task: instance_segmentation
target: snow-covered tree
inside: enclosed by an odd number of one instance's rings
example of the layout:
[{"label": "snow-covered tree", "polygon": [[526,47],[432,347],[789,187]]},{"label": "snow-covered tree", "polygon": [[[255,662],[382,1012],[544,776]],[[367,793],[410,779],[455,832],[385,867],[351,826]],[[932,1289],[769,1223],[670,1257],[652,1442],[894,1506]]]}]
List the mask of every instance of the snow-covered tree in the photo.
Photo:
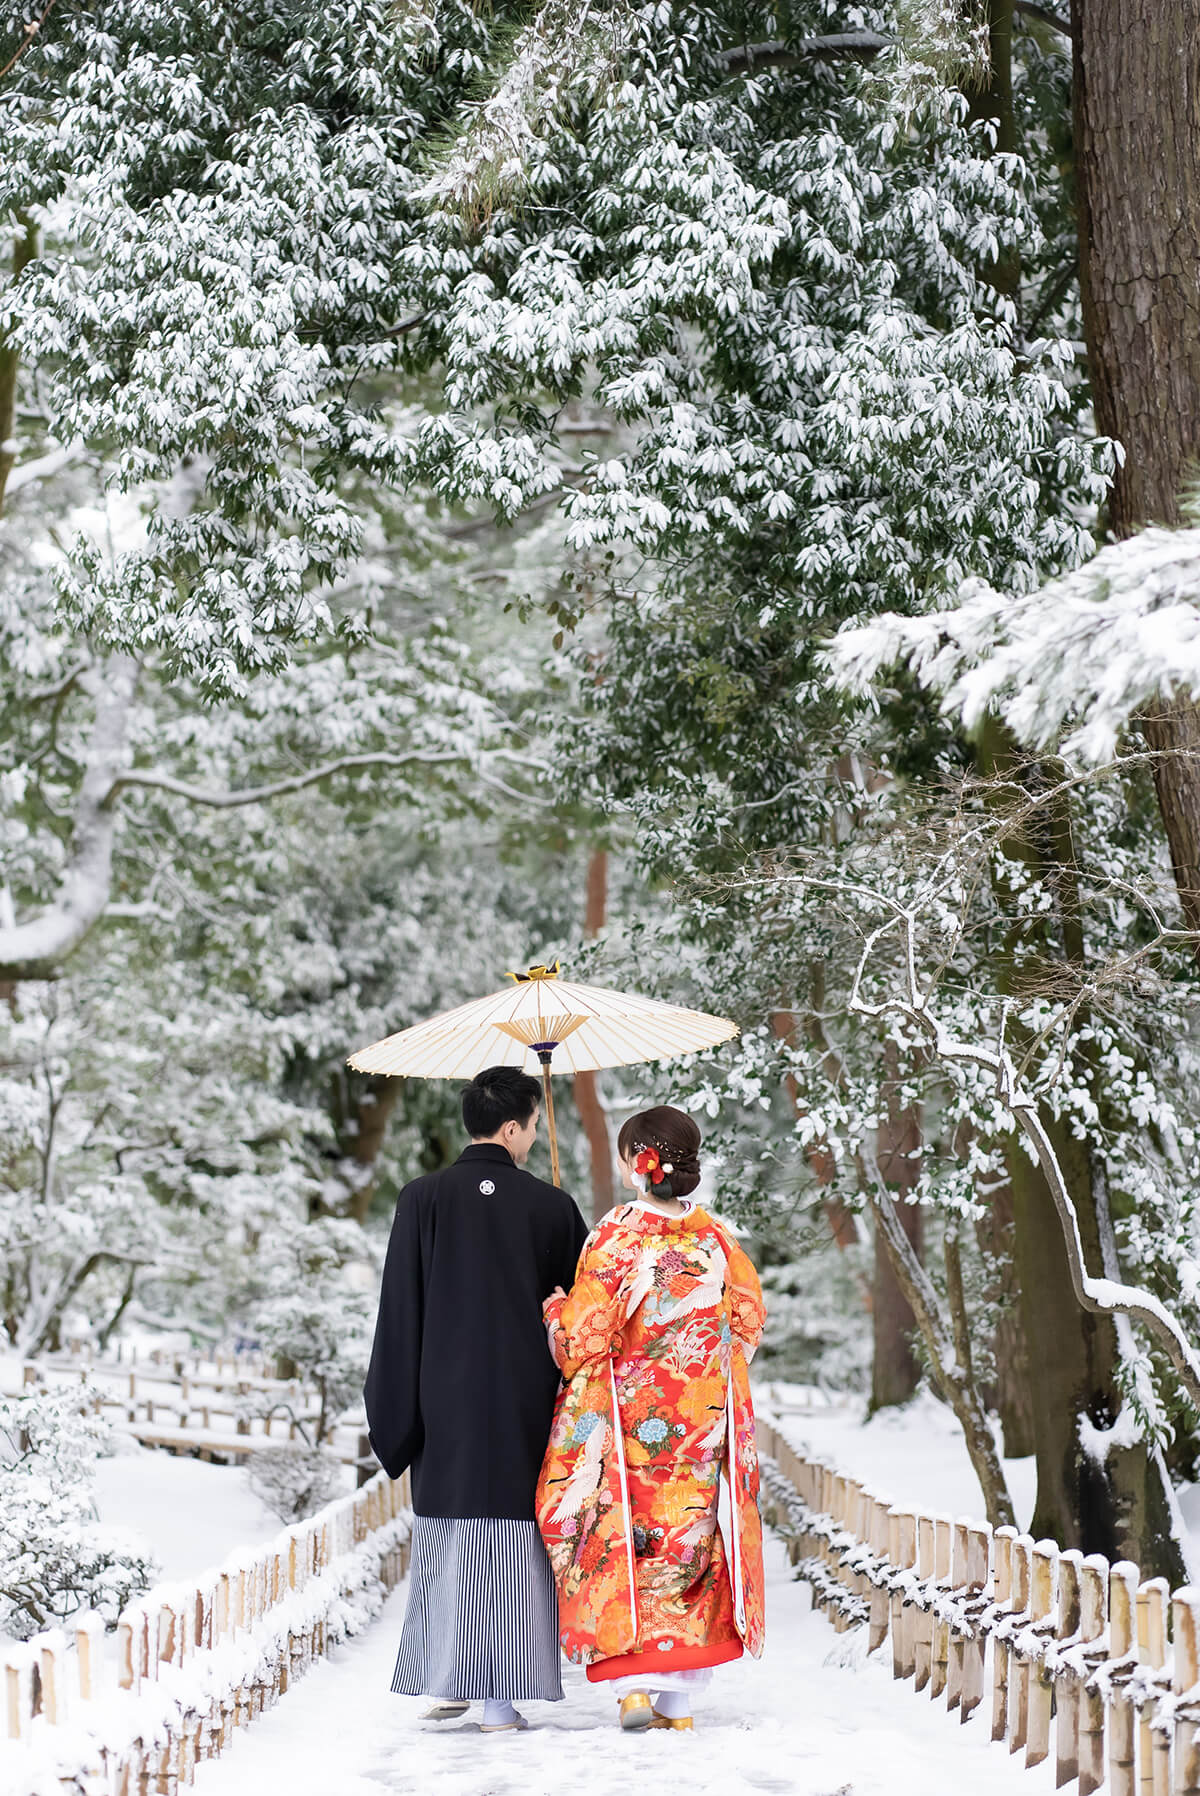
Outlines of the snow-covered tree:
[{"label": "snow-covered tree", "polygon": [[[985,730],[973,740],[907,676],[854,705],[831,683],[821,649],[837,626],[950,612],[968,579],[1022,601],[1093,553],[1091,523],[1116,457],[1088,416],[1070,200],[1060,173],[1070,114],[1067,41],[1054,14],[1022,9],[1010,62],[1012,6],[992,5],[988,68],[952,42],[953,8],[811,4],[778,11],[633,9],[572,55],[553,46],[549,8],[493,64],[491,96],[434,171],[425,257],[450,296],[437,310],[445,405],[418,434],[413,466],[456,500],[513,516],[557,493],[575,554],[574,601],[557,603],[591,677],[559,755],[582,799],[627,813],[642,861],[686,899],[680,934],[708,943],[715,987],[757,1032],[726,1092],[734,1102],[759,1092],[805,1147],[815,1183],[848,1206],[865,1200],[853,1153],[844,1194],[828,1168],[842,1134],[890,1146],[894,1189],[975,1231],[981,1205],[1009,1216],[987,1247],[994,1271],[1015,1252],[1022,1316],[1041,1365],[1031,1444],[1039,1451],[1039,1528],[1179,1573],[1163,1480],[1146,1447],[1110,1459],[1099,1499],[1077,1436],[1081,1410],[1103,1428],[1137,1381],[1113,1331],[1075,1320],[1061,1250],[1038,1220],[1049,1209],[1039,1175],[995,1116],[936,1106],[915,1039],[862,1021],[823,1042],[847,990],[861,920],[849,909],[731,895],[730,875],[750,860],[753,892],[789,855],[825,856],[852,879],[938,851],[964,771],[1055,786],[1054,767],[1022,770],[1012,736]],[[1134,860],[1157,882],[1163,848],[1140,798],[1080,813],[1063,793],[1010,842],[995,832],[958,979],[985,1029],[995,1000],[1036,1040],[1045,1023],[1027,980],[1034,965],[1086,985],[1111,960],[1120,878]],[[1118,1065],[1152,1063],[1155,1092],[1187,1130],[1187,1087],[1156,1061],[1156,1019],[1126,991],[1119,1016],[1064,1035],[1063,1155],[1093,1242],[1110,1188],[1162,1241],[1155,1123]],[[590,453],[563,426],[582,417],[620,432]],[[1079,1094],[1108,1105],[1101,1128]]]},{"label": "snow-covered tree", "polygon": [[113,1626],[122,1607],[150,1585],[157,1567],[132,1538],[96,1523],[92,1493],[92,1467],[110,1432],[92,1411],[93,1394],[86,1386],[33,1391],[0,1400],[0,1631],[23,1639],[85,1608],[96,1610]]}]

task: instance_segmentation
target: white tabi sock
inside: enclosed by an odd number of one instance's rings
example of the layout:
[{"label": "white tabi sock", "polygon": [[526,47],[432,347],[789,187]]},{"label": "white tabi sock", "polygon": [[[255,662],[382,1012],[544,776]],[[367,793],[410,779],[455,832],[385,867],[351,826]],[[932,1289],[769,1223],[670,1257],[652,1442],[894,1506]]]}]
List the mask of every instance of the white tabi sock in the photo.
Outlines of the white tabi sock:
[{"label": "white tabi sock", "polygon": [[662,1692],[654,1696],[654,1707],[659,1714],[672,1720],[689,1718],[691,1713],[690,1700],[686,1694],[679,1692]]},{"label": "white tabi sock", "polygon": [[517,1713],[512,1703],[506,1700],[486,1699],[484,1705],[482,1724],[487,1727],[511,1726],[517,1721]]}]

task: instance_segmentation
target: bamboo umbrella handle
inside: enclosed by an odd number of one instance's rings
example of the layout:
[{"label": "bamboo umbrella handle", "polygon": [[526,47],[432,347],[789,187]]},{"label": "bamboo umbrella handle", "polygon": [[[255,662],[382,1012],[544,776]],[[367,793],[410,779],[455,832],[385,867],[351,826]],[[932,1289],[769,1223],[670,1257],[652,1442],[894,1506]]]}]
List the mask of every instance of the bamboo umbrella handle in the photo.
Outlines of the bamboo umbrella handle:
[{"label": "bamboo umbrella handle", "polygon": [[553,1050],[551,1046],[537,1049],[541,1063],[549,1143],[551,1159],[552,1183],[556,1186],[560,1185],[559,1160],[555,1116],[552,1092],[551,1060]]}]

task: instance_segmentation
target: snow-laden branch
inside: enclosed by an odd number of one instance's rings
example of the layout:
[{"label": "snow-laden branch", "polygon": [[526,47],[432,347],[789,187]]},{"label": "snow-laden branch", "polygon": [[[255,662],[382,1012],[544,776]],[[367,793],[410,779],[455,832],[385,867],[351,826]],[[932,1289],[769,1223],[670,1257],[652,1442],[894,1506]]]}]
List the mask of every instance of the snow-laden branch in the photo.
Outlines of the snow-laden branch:
[{"label": "snow-laden branch", "polygon": [[1037,0],[1014,0],[1014,13],[1019,16],[1023,16],[1048,26],[1069,39],[1073,36],[1070,21],[1047,6],[1037,3]]},{"label": "snow-laden branch", "polygon": [[11,981],[54,977],[62,963],[77,949],[102,916],[111,890],[113,845],[116,822],[114,788],[126,756],[130,714],[137,680],[137,667],[132,658],[119,655],[90,674],[96,685],[96,709],[72,830],[70,861],[54,904],[32,920],[0,927],[0,980]]},{"label": "snow-laden branch", "polygon": [[342,757],[301,773],[258,786],[229,790],[196,786],[156,770],[124,769],[113,781],[110,796],[114,796],[126,786],[162,791],[191,803],[218,809],[231,809],[269,801],[298,791],[340,773],[371,767],[400,768],[460,763],[466,758],[455,750],[403,753],[367,752]]},{"label": "snow-laden branch", "polygon": [[79,439],[67,445],[60,446],[28,461],[16,464],[10,471],[5,485],[4,496],[6,500],[22,488],[51,477],[67,466],[83,458],[86,452],[86,445]]},{"label": "snow-laden branch", "polygon": [[779,39],[733,47],[721,53],[720,60],[730,72],[751,71],[758,68],[799,66],[811,60],[848,58],[869,59],[891,46],[892,39],[872,31],[860,30],[809,37],[790,45]]},{"label": "snow-laden branch", "polygon": [[[948,1065],[973,1066],[993,1075],[996,1097],[1022,1129],[1033,1148],[1058,1214],[1076,1299],[1086,1312],[1126,1317],[1141,1324],[1164,1348],[1191,1402],[1200,1406],[1200,1357],[1166,1305],[1153,1294],[1110,1277],[1097,1278],[1087,1272],[1078,1217],[1049,1133],[1043,1124],[1036,1099],[1022,1085],[1013,1060],[1001,1036],[995,1048],[981,1046],[954,1036],[931,1010],[916,973],[916,919],[914,911],[876,891],[872,898],[889,914],[886,921],[868,934],[857,966],[849,1002],[850,1013],[866,1018],[901,1017],[927,1036],[932,1056]],[[904,991],[872,1004],[863,997],[862,988],[869,964],[881,940],[898,932],[903,951]],[[804,880],[811,887],[848,895],[849,888],[830,881]]]},{"label": "snow-laden branch", "polygon": [[[137,676],[136,663],[123,656],[85,675],[76,673],[63,683],[57,695],[86,680],[97,684],[96,710],[74,822],[68,867],[55,901],[36,917],[21,923],[0,918],[0,982],[53,978],[104,915],[129,917],[153,914],[153,907],[110,906],[113,847],[119,797],[128,787],[161,792],[185,802],[223,811],[263,803],[295,793],[338,775],[369,769],[403,769],[474,765],[475,758],[461,750],[370,751],[343,756],[280,779],[245,788],[224,789],[197,785],[158,770],[128,766],[128,722]],[[487,766],[474,766],[479,781],[511,798],[533,802]],[[546,773],[545,763],[511,750],[493,749],[488,757],[536,773]]]},{"label": "snow-laden branch", "polygon": [[572,95],[596,90],[613,79],[628,49],[631,17],[623,0],[599,7],[594,0],[543,0],[542,6],[517,36],[510,57],[491,96],[470,110],[469,125],[418,197],[486,218],[497,202],[536,187],[548,159],[547,129],[564,112]]},{"label": "snow-laden branch", "polygon": [[1002,593],[979,581],[967,582],[957,606],[919,617],[886,613],[869,624],[842,630],[825,648],[824,657],[835,678],[845,689],[864,694],[888,666],[906,662],[926,689],[942,694],[942,710],[972,728],[987,711],[996,710],[1022,744],[1042,748],[1075,719],[1061,752],[1088,762],[1107,761],[1129,719],[1150,701],[1182,694],[1200,700],[1200,528],[1154,527],[1107,547],[1078,569],[1028,594]]}]

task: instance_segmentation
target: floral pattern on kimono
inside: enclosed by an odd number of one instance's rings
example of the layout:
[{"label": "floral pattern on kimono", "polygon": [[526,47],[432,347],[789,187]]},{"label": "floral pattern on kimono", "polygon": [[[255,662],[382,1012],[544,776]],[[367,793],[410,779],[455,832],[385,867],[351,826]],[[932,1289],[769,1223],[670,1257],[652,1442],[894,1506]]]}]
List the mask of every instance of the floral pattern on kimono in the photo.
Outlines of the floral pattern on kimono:
[{"label": "floral pattern on kimono", "polygon": [[[765,1312],[754,1266],[728,1233],[700,1208],[673,1218],[638,1203],[613,1210],[587,1238],[571,1293],[547,1307],[547,1319],[560,1325],[553,1337],[563,1379],[535,1508],[559,1589],[561,1641],[568,1660],[587,1663],[652,1653],[663,1669],[705,1665],[762,1650],[763,1574],[755,1432],[747,1364],[761,1336]],[[730,1477],[733,1516],[731,1565],[717,1517],[720,1478]]]}]

